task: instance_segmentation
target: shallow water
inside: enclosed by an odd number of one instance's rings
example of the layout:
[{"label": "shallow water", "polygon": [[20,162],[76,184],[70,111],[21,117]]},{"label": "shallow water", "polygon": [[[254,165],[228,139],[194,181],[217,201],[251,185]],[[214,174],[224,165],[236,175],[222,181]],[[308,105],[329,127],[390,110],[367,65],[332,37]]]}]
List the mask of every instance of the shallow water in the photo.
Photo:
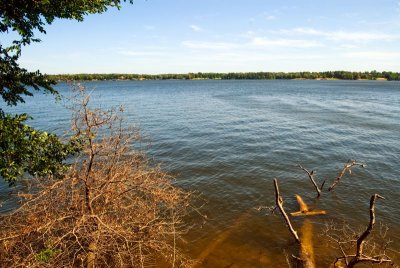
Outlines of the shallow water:
[{"label": "shallow water", "polygon": [[[180,186],[200,192],[205,203],[201,210],[207,217],[206,221],[194,214],[187,220],[195,226],[185,238],[187,253],[195,258],[200,258],[204,267],[277,267],[286,265],[284,251],[290,255],[294,253],[295,247],[281,217],[258,212],[255,207],[274,205],[273,179],[278,177],[286,209],[293,212],[298,209],[294,194],[300,194],[307,203],[319,209],[327,209],[328,215],[312,217],[305,227],[314,229],[313,243],[318,267],[325,267],[335,259],[336,251],[326,245],[326,239],[319,235],[326,222],[334,221],[340,223],[345,220],[357,228],[364,228],[368,222],[368,208],[370,195],[377,193],[383,195],[387,200],[379,200],[376,207],[377,221],[387,224],[390,228],[388,235],[393,241],[391,248],[400,251],[400,82],[364,81],[246,81],[102,81],[84,83],[92,91],[93,99],[104,108],[123,104],[128,122],[138,125],[150,144],[148,153],[168,171],[175,175]],[[28,98],[26,103],[12,109],[4,108],[14,112],[29,112],[36,119],[31,123],[39,128],[61,132],[69,126],[69,113],[61,103],[54,104],[52,96],[37,94],[35,98]],[[314,189],[305,173],[295,165],[300,164],[307,168],[316,170],[319,185],[326,179],[328,187],[348,159],[356,159],[367,164],[367,169],[354,168],[352,175],[346,176],[333,193],[324,192],[320,199],[316,201]],[[63,95],[69,95],[70,86],[63,83],[56,86]],[[304,218],[294,218],[293,223],[297,230],[304,228]],[[2,200],[6,199],[7,186],[3,182],[1,186]],[[13,204],[5,202],[2,209],[7,210]]]}]

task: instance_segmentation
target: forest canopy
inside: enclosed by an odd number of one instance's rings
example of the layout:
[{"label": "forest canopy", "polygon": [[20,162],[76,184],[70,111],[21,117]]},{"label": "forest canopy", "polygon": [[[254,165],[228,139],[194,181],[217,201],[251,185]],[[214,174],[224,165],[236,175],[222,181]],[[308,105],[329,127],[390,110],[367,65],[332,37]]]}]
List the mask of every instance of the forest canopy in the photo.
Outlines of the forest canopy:
[{"label": "forest canopy", "polygon": [[400,73],[396,72],[376,72],[378,71],[362,72],[336,71],[326,71],[324,72],[238,72],[224,73],[204,72],[177,74],[120,74],[116,73],[110,74],[67,74],[49,75],[50,78],[57,81],[65,81],[76,80],[80,81],[101,80],[170,80],[174,79],[183,80],[197,80],[205,79],[226,80],[235,79],[239,80],[244,79],[263,79],[267,80],[282,79],[321,79],[328,80],[332,79],[351,80],[383,80],[396,81],[400,80]]}]

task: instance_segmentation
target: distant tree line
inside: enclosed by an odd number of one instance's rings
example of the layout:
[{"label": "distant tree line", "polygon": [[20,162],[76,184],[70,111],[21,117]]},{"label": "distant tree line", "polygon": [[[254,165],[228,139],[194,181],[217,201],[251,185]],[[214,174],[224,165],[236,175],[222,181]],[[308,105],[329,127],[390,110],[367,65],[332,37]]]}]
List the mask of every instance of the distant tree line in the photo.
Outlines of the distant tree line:
[{"label": "distant tree line", "polygon": [[204,73],[200,72],[196,73],[174,74],[120,74],[116,73],[110,74],[70,74],[48,75],[52,80],[63,81],[76,80],[80,81],[101,80],[179,80],[199,80],[204,79],[227,80],[235,79],[239,80],[246,79],[263,79],[267,80],[282,79],[323,79],[358,80],[362,79],[369,80],[378,80],[383,79],[391,81],[400,80],[400,72],[380,72],[376,71],[364,72],[334,71],[327,71],[323,72],[238,72],[232,73]]}]

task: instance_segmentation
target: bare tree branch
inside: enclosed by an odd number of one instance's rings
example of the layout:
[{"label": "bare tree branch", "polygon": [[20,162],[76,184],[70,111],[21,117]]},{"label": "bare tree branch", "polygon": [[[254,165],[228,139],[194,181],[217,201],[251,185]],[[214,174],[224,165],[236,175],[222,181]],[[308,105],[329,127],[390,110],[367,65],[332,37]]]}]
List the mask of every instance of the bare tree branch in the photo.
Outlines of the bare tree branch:
[{"label": "bare tree branch", "polygon": [[362,163],[360,163],[355,160],[348,160],[348,162],[346,163],[341,171],[332,184],[329,188],[328,191],[329,191],[333,190],[340,181],[342,178],[346,173],[347,171],[350,175],[352,173],[351,168],[354,166],[366,167],[366,165]]},{"label": "bare tree branch", "polygon": [[315,173],[313,169],[311,172],[306,169],[299,164],[298,166],[307,173],[307,174],[309,178],[312,183],[313,184],[319,198],[321,196],[322,188],[325,182],[325,180],[323,183],[320,189],[320,187],[319,187],[315,181],[314,176]]},{"label": "bare tree branch", "polygon": [[274,179],[275,195],[276,204],[280,211],[283,217],[290,232],[298,244],[301,244],[301,242],[299,238],[297,233],[292,226],[292,225],[288,216],[283,207],[283,199],[280,194],[279,190],[278,183],[277,179]]},{"label": "bare tree branch", "polygon": [[375,222],[375,205],[376,199],[381,198],[379,199],[384,199],[383,197],[377,194],[371,195],[369,212],[370,216],[369,225],[368,225],[366,230],[361,234],[357,240],[357,245],[356,254],[350,261],[348,265],[349,268],[350,268],[354,267],[357,263],[364,262],[371,262],[375,263],[380,262],[391,262],[391,260],[390,259],[386,259],[386,256],[375,256],[377,257],[365,256],[363,253],[364,246],[366,238],[369,236],[374,226]]},{"label": "bare tree branch", "polygon": [[[383,197],[377,194],[371,195],[369,211],[369,223],[365,231],[358,235],[351,227],[346,224],[339,228],[333,223],[326,229],[325,234],[330,240],[335,242],[342,255],[337,257],[334,262],[334,267],[354,267],[360,263],[374,263],[381,264],[388,263],[393,266],[394,264],[392,260],[386,252],[389,251],[388,246],[389,242],[384,238],[388,229],[381,226],[380,233],[382,241],[371,240],[367,240],[373,230],[375,223],[375,203],[378,198],[384,199]],[[355,254],[351,254],[345,253],[353,250],[356,246]]]}]

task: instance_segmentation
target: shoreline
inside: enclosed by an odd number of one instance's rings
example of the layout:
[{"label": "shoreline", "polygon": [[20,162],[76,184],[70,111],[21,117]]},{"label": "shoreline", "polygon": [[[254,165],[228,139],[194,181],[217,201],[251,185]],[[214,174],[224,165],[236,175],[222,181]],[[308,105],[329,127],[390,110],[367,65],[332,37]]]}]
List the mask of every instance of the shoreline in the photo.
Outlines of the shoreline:
[{"label": "shoreline", "polygon": [[58,82],[63,82],[80,81],[84,82],[107,81],[230,81],[234,80],[238,81],[251,80],[255,81],[258,80],[271,81],[275,80],[286,81],[374,81],[387,82],[400,81],[400,80],[389,80],[385,78],[369,79],[349,79],[327,78],[318,78],[312,79],[302,78],[284,79],[286,78],[274,79],[237,79],[220,79],[205,78],[201,79],[58,79],[54,81]]},{"label": "shoreline", "polygon": [[67,74],[57,74],[47,75],[48,78],[57,81],[110,81],[114,80],[118,81],[129,80],[137,81],[148,80],[365,80],[388,81],[400,81],[400,72],[393,72],[389,71],[381,72],[374,71],[368,72],[331,71],[330,71],[324,72],[242,72],[220,73],[204,73],[200,72],[196,73],[177,73],[155,74],[144,74],[112,73],[89,73]]}]

